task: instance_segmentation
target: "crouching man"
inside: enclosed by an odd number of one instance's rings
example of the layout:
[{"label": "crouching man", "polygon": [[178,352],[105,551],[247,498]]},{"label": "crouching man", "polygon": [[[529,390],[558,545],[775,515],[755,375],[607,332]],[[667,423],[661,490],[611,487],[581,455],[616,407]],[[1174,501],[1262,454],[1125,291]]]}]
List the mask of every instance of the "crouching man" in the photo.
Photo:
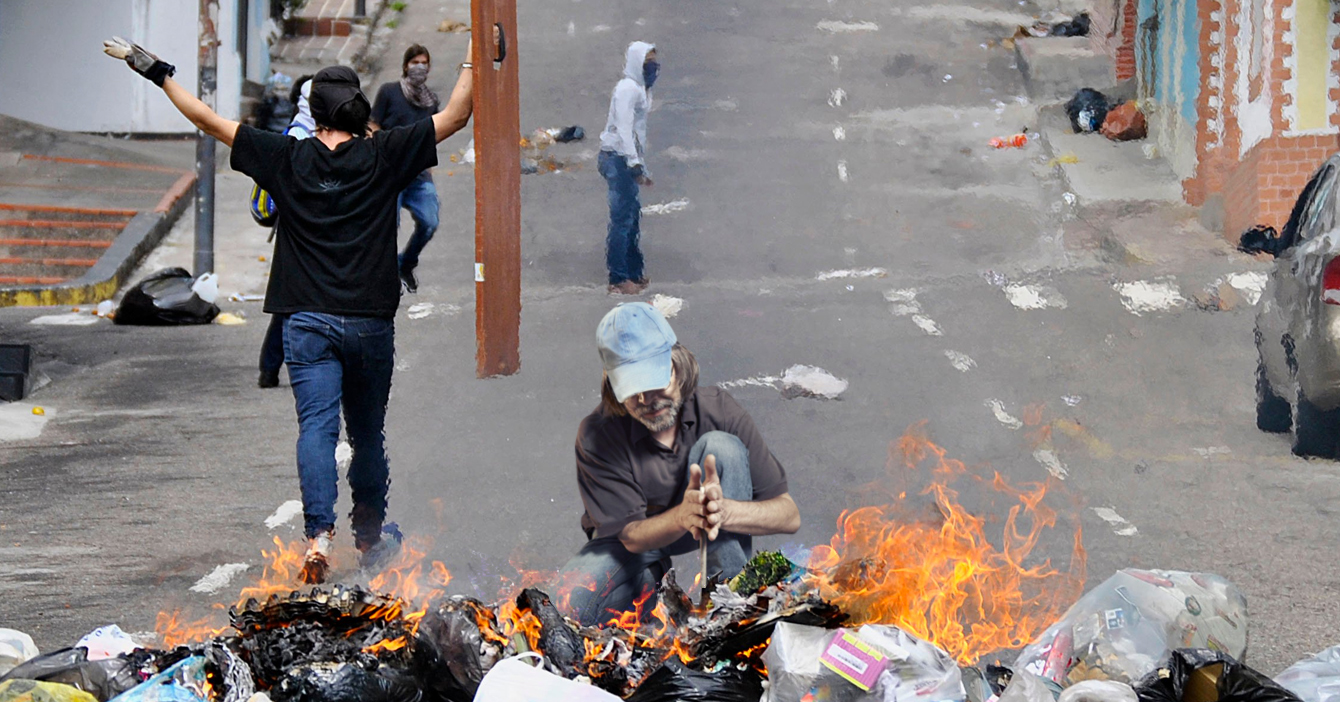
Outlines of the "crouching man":
[{"label": "crouching man", "polygon": [[635,600],[655,590],[672,556],[696,550],[700,534],[708,539],[709,572],[731,577],[740,572],[752,555],[752,536],[797,532],[802,522],[796,505],[789,495],[785,471],[767,447],[747,412],[724,389],[697,386],[699,371],[695,357],[681,344],[665,319],[653,306],[639,302],[619,305],[607,314],[598,327],[597,342],[605,373],[600,406],[580,423],[575,447],[578,485],[586,510],[581,522],[589,541],[565,567],[561,581],[575,584],[569,601],[573,617],[590,626],[633,608]]}]

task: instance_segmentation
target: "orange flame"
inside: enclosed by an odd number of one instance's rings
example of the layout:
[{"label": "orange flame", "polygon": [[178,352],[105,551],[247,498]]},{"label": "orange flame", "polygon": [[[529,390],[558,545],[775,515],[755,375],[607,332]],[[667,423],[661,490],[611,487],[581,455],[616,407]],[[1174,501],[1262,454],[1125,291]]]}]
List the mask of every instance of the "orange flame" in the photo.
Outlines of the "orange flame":
[{"label": "orange flame", "polygon": [[[817,579],[824,595],[853,617],[853,623],[891,623],[936,644],[962,663],[972,663],[990,652],[1023,647],[1057,619],[1082,592],[1086,559],[1076,518],[1069,571],[1055,571],[1048,560],[1031,566],[1028,558],[1041,539],[1057,522],[1057,512],[1042,503],[1049,490],[1059,485],[1052,481],[1011,486],[998,472],[991,478],[969,472],[962,462],[946,458],[946,451],[926,438],[923,425],[914,426],[896,445],[901,462],[890,447],[890,475],[901,482],[901,471],[915,471],[923,462],[932,461],[933,482],[919,494],[932,498],[939,517],[931,523],[916,513],[903,492],[889,505],[845,511],[838,520],[838,531],[829,544],[813,550],[810,566],[822,572]],[[965,476],[991,488],[993,497],[1011,501],[997,548],[986,535],[986,520],[967,511],[959,501],[959,492],[952,485]]]},{"label": "orange flame", "polygon": [[229,627],[215,627],[213,618],[207,617],[189,621],[184,621],[184,616],[180,609],[172,612],[160,612],[156,617],[155,629],[163,643],[165,648],[170,648],[216,637]]}]

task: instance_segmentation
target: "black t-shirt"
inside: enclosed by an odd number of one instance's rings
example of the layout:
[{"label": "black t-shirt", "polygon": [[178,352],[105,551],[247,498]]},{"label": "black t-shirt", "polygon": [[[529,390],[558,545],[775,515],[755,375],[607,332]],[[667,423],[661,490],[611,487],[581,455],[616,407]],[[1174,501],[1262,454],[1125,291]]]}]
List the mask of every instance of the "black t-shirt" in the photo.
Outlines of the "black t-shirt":
[{"label": "black t-shirt", "polygon": [[430,108],[419,108],[410,103],[405,97],[399,81],[384,83],[378,90],[371,113],[371,120],[383,129],[388,129],[416,124],[420,121],[431,118],[438,110],[437,104]]},{"label": "black t-shirt", "polygon": [[273,197],[282,216],[277,224],[275,252],[264,311],[276,315],[305,311],[357,316],[393,317],[399,304],[400,286],[397,269],[397,196],[420,172],[437,164],[435,128],[431,120],[409,127],[379,131],[373,138],[355,138],[331,150],[316,138],[302,140],[241,125],[231,153],[231,167],[250,177]]}]

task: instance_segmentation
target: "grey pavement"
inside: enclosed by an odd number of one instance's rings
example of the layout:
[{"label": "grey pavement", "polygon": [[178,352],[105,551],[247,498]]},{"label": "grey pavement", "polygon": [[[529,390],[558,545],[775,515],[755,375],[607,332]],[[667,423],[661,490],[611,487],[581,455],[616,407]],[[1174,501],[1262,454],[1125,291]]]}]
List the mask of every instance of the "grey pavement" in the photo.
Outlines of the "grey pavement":
[{"label": "grey pavement", "polygon": [[[1037,120],[1010,53],[984,45],[1010,33],[1009,18],[1030,7],[1004,2],[893,4],[864,0],[683,3],[521,0],[522,129],[580,124],[598,134],[628,40],[654,40],[664,64],[649,136],[657,185],[643,193],[645,205],[688,201],[681,210],[645,216],[643,243],[654,293],[684,301],[672,324],[703,365],[703,383],[737,383],[734,390],[785,467],[805,524],[796,536],[758,539],[759,548],[827,544],[842,510],[873,498],[862,486],[884,475],[892,443],[918,422],[953,458],[999,471],[1011,481],[1036,481],[1065,468],[1063,507],[1082,521],[1090,585],[1130,566],[1214,571],[1237,583],[1250,599],[1252,631],[1250,663],[1270,673],[1335,642],[1340,613],[1334,558],[1340,465],[1292,458],[1286,440],[1254,429],[1252,311],[1246,303],[1223,312],[1203,312],[1191,299],[1229,275],[1247,289],[1263,264],[1230,251],[1166,246],[1148,259],[1114,257],[1102,246],[1106,232],[1148,224],[1176,237],[1195,217],[1182,210],[1075,211],[1041,147],[995,151],[986,142]],[[263,520],[298,493],[293,460],[296,427],[288,387],[262,392],[253,383],[264,318],[257,303],[225,303],[248,316],[245,326],[164,329],[38,326],[28,321],[51,310],[0,309],[0,338],[33,342],[52,382],[31,399],[54,411],[40,438],[4,443],[0,466],[0,624],[32,632],[45,649],[68,644],[97,624],[149,629],[162,608],[207,613],[255,574],[271,537],[297,538],[293,524],[267,529]],[[473,173],[446,158],[465,148],[466,134],[439,148],[443,225],[422,260],[420,293],[402,301],[388,434],[392,465],[392,516],[410,533],[433,537],[430,555],[452,569],[452,590],[491,596],[515,569],[554,570],[582,543],[571,446],[578,421],[597,404],[600,367],[593,346],[595,324],[615,301],[603,290],[604,185],[592,165],[594,141],[554,148],[572,167],[523,179],[523,368],[515,377],[480,381],[473,376]],[[259,292],[265,235],[245,218],[242,183],[225,176],[219,190],[222,291]],[[466,38],[433,31],[442,18],[464,16],[464,1],[414,0],[406,10],[377,80],[394,79],[402,45],[420,40],[434,50],[433,86],[445,91]],[[766,380],[794,364],[816,365],[851,383],[839,400],[789,399]],[[245,563],[252,569],[212,596],[188,590],[217,565]],[[1070,548],[1059,534],[1037,553],[1064,568]],[[155,263],[186,256],[184,224]],[[1104,521],[1095,508],[1110,508],[1139,532]],[[433,304],[429,315],[411,319],[410,305]]]}]

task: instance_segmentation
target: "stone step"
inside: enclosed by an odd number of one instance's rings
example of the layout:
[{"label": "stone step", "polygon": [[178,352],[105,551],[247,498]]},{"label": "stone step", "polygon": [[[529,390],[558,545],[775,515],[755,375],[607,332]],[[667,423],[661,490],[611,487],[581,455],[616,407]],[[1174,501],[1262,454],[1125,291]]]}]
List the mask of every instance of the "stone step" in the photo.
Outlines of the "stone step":
[{"label": "stone step", "polygon": [[125,227],[126,222],[74,221],[18,219],[8,219],[0,218],[0,239],[16,239],[87,242],[91,241],[110,242],[116,239]]},{"label": "stone step", "polygon": [[1086,87],[1105,92],[1117,83],[1115,62],[1112,57],[1096,48],[1089,37],[1041,37],[1017,39],[1015,43],[1017,58],[1030,97],[1039,102],[1061,101],[1068,100],[1080,89]]}]

